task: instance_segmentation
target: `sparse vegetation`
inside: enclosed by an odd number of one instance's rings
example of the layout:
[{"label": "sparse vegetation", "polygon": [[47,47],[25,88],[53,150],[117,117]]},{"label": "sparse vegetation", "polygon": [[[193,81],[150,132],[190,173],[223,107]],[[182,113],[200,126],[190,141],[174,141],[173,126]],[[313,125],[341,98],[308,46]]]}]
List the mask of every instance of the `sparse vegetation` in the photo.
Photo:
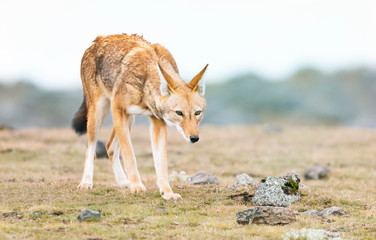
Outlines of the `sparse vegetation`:
[{"label": "sparse vegetation", "polygon": [[[199,143],[194,145],[186,143],[173,129],[169,130],[169,172],[185,170],[189,176],[200,170],[206,170],[217,176],[220,182],[220,186],[191,186],[184,184],[172,184],[174,191],[182,195],[183,201],[167,202],[161,198],[155,183],[155,177],[147,126],[135,126],[132,136],[142,179],[148,189],[147,193],[131,195],[128,189],[117,188],[108,159],[96,159],[93,189],[85,191],[76,190],[82,175],[86,145],[86,137],[77,137],[70,129],[0,131],[0,239],[156,239],[280,239],[282,235],[295,229],[309,228],[326,230],[339,233],[343,239],[376,239],[376,130],[366,129],[313,127],[315,128],[285,127],[284,133],[264,134],[263,126],[245,127],[218,127],[203,126]],[[298,211],[313,209],[321,210],[331,206],[340,206],[349,215],[322,217],[299,215],[296,222],[283,226],[249,225],[244,226],[236,223],[236,213],[252,205],[241,197],[228,197],[237,193],[228,186],[235,183],[235,174],[246,172],[258,181],[267,176],[282,176],[293,169],[302,176],[305,168],[314,164],[330,165],[332,170],[327,179],[306,181],[302,178],[302,183],[310,188],[301,189],[308,196],[288,207]],[[78,222],[76,217],[84,209],[103,210],[100,222]],[[102,140],[106,139],[110,132],[107,128],[101,135]]]}]

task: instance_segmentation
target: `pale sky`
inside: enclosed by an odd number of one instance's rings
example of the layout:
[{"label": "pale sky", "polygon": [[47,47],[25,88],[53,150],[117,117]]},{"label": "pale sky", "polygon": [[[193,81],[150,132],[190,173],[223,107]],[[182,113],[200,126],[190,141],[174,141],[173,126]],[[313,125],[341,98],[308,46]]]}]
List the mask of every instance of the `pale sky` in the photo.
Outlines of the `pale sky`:
[{"label": "pale sky", "polygon": [[61,1],[33,1],[1,0],[0,7],[0,82],[9,82],[16,79],[28,79],[45,88],[52,89],[68,89],[81,87],[80,72],[80,63],[82,55],[97,35],[124,33],[138,33],[152,43],[159,43],[169,49],[177,62],[182,78],[188,81],[209,62],[209,67],[205,77],[210,82],[220,81],[244,72],[252,72],[271,79],[278,79],[288,76],[301,66],[312,66],[328,71],[334,71],[342,67],[354,67],[361,66],[376,67],[376,0],[251,0],[247,1],[235,0],[230,1],[210,0],[182,0],[82,1],[65,0]]}]

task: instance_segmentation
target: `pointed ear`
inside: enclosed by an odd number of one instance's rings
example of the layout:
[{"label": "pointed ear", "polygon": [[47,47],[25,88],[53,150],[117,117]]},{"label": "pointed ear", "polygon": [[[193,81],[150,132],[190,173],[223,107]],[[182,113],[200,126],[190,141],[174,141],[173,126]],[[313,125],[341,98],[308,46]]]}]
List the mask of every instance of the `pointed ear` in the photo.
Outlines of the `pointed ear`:
[{"label": "pointed ear", "polygon": [[208,63],[191,81],[188,85],[192,90],[193,91],[198,91],[199,94],[203,96],[205,92],[205,83],[202,79],[202,81],[200,81],[202,78],[208,66]]},{"label": "pointed ear", "polygon": [[177,86],[176,82],[172,79],[170,75],[164,70],[162,66],[158,63],[158,65],[161,75],[162,73],[163,79],[161,76],[160,88],[161,94],[164,95],[169,95],[174,92],[174,90]]}]

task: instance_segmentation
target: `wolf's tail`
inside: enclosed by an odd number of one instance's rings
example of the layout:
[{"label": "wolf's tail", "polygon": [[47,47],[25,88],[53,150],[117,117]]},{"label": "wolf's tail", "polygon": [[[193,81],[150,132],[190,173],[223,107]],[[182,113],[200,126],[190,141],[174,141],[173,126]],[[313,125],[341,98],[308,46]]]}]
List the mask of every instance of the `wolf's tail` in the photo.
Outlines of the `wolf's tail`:
[{"label": "wolf's tail", "polygon": [[88,110],[87,108],[85,96],[84,97],[83,101],[79,109],[75,115],[72,121],[72,127],[75,131],[77,134],[82,135],[86,133],[87,131],[87,116]]}]

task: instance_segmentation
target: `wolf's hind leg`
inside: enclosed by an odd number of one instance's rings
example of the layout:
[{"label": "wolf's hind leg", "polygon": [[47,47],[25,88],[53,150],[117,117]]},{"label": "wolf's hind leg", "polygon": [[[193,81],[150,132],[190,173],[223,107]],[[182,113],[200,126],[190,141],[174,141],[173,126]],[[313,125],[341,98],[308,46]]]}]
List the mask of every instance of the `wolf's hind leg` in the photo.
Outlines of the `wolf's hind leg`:
[{"label": "wolf's hind leg", "polygon": [[127,187],[130,183],[122,167],[120,160],[120,146],[114,129],[113,129],[109,140],[106,145],[107,152],[111,162],[112,167],[116,182],[117,182],[118,186],[123,187]]},{"label": "wolf's hind leg", "polygon": [[88,148],[85,157],[85,162],[84,171],[83,175],[82,180],[78,187],[80,189],[88,189],[93,187],[93,177],[94,167],[95,153],[97,141],[97,136],[99,132],[103,122],[103,120],[108,110],[109,103],[105,97],[99,97],[94,103],[88,106],[88,112],[87,119],[88,117],[87,127],[87,131],[89,140],[88,143]]}]

